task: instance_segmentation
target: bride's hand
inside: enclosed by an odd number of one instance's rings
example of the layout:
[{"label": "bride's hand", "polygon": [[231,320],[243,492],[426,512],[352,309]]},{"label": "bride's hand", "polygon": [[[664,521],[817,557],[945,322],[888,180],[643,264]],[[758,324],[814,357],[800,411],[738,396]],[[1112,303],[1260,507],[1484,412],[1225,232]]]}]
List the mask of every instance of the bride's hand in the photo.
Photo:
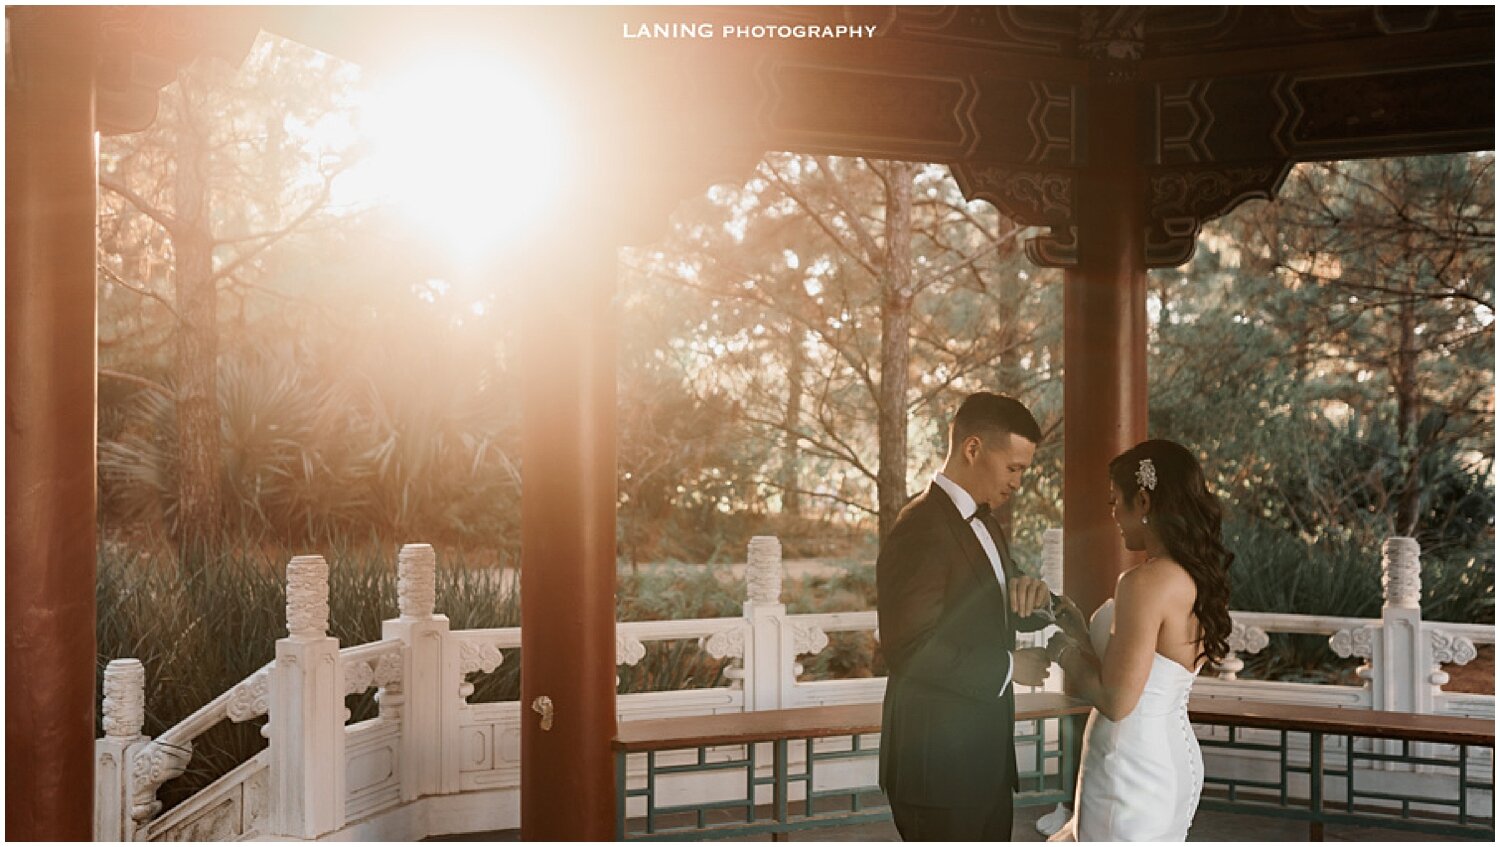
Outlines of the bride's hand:
[{"label": "bride's hand", "polygon": [[1082,612],[1073,600],[1065,595],[1058,595],[1053,609],[1057,626],[1065,633],[1075,640],[1085,644],[1088,640],[1088,624]]},{"label": "bride's hand", "polygon": [[1045,648],[1048,658],[1053,662],[1061,665],[1065,659],[1065,654],[1069,651],[1077,651],[1081,649],[1077,641],[1065,632],[1058,632],[1051,636]]}]

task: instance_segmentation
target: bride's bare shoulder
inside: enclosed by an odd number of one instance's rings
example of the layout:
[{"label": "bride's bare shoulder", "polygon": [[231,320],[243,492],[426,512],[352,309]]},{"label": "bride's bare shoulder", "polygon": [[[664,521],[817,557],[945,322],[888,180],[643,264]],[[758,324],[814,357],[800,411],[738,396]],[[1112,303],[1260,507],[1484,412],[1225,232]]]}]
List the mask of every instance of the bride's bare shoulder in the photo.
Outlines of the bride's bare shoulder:
[{"label": "bride's bare shoulder", "polygon": [[1169,558],[1156,558],[1141,564],[1120,575],[1118,596],[1124,595],[1170,602],[1185,597],[1190,604],[1196,594],[1196,584],[1185,568]]}]

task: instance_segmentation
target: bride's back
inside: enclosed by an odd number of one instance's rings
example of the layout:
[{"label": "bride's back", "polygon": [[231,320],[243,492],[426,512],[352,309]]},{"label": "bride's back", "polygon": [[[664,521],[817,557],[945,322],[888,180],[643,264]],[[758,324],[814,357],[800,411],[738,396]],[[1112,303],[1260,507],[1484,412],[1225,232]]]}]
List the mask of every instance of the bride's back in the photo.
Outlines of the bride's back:
[{"label": "bride's back", "polygon": [[1197,669],[1202,649],[1202,629],[1192,609],[1197,597],[1197,587],[1191,575],[1178,563],[1168,558],[1156,558],[1139,565],[1140,569],[1147,569],[1155,577],[1151,584],[1163,587],[1169,611],[1165,616],[1157,637],[1156,652],[1190,670]]}]

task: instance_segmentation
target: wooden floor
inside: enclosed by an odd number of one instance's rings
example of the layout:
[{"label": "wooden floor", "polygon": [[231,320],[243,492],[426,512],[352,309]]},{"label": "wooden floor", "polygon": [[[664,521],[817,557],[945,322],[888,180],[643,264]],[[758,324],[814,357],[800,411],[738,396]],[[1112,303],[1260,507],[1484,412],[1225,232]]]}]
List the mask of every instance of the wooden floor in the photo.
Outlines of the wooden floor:
[{"label": "wooden floor", "polygon": [[[1266,817],[1203,811],[1199,813],[1187,840],[1205,842],[1246,841],[1251,842],[1308,841],[1307,824]],[[833,827],[791,834],[791,841],[899,841],[893,824],[887,822],[857,826]],[[1330,825],[1326,826],[1324,840],[1333,842],[1372,841],[1412,842],[1453,840],[1463,843],[1462,839],[1446,839],[1424,834],[1377,828]],[[1013,841],[1046,841],[1035,829],[1035,820],[1050,810],[1039,808],[1017,809]],[[519,841],[519,830],[504,831],[451,836],[429,839],[435,841]],[[770,841],[769,836],[756,838],[730,839],[725,841]]]}]

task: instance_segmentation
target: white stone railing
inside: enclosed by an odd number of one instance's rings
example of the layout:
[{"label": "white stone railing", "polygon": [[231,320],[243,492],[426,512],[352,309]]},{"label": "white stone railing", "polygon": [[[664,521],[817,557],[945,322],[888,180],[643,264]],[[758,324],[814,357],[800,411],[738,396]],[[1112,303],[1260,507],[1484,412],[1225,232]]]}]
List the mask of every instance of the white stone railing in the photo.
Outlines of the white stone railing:
[{"label": "white stone railing", "polygon": [[[155,739],[142,736],[147,681],[139,661],[113,660],[104,674],[104,737],[97,742],[96,837],[105,840],[227,840],[253,838],[413,840],[431,835],[514,828],[519,822],[520,714],[517,702],[470,703],[473,675],[496,670],[520,643],[519,628],[450,631],[448,619],[434,611],[435,553],[428,545],[406,545],[398,557],[398,617],[385,621],[380,642],[344,647],[328,635],[327,565],[320,556],[295,557],[287,567],[287,636],[276,643],[275,660]],[[1494,643],[1493,627],[1422,622],[1413,598],[1420,585],[1413,543],[1395,538],[1385,544],[1387,603],[1379,620],[1236,612],[1231,656],[1195,685],[1195,695],[1494,717],[1494,695],[1445,694],[1440,663],[1465,663],[1475,655],[1475,644]],[[746,599],[739,617],[618,623],[617,665],[640,664],[650,643],[691,640],[711,658],[730,660],[723,685],[702,689],[628,694],[617,697],[620,720],[880,701],[885,678],[799,681],[801,660],[827,649],[830,633],[879,632],[875,611],[790,615],[780,601],[782,566],[778,540],[760,536],[750,543]],[[1326,635],[1335,654],[1365,658],[1360,687],[1242,680],[1240,654],[1258,653],[1278,632]],[[265,715],[268,748],[166,814],[158,816],[157,789],[187,768],[194,739],[221,720],[249,721]],[[1055,591],[1062,587],[1062,533],[1050,529],[1043,538],[1043,576]],[[344,697],[376,689],[378,717],[349,725]],[[1056,673],[1045,688],[1061,689]],[[1046,633],[1025,637],[1040,644]]]},{"label": "white stone railing", "polygon": [[[1241,699],[1290,702],[1430,714],[1448,714],[1494,718],[1494,695],[1451,693],[1441,690],[1450,678],[1441,666],[1448,664],[1465,665],[1477,655],[1476,645],[1495,643],[1494,626],[1423,621],[1420,614],[1420,556],[1414,539],[1394,537],[1383,544],[1382,577],[1385,599],[1380,619],[1367,619],[1306,615],[1235,612],[1230,656],[1216,666],[1217,679],[1201,679],[1195,686],[1195,694]],[[1238,654],[1256,654],[1269,645],[1269,636],[1278,632],[1326,636],[1332,653],[1342,658],[1359,657],[1365,662],[1356,672],[1363,684],[1356,686],[1260,681],[1248,684],[1236,678],[1244,665]]]}]

